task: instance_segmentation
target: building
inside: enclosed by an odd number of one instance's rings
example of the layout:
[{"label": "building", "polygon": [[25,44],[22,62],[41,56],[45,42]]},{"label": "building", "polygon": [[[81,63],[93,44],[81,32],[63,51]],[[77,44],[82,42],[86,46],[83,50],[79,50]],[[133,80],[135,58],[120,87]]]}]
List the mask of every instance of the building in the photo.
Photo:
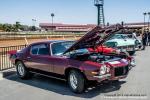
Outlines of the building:
[{"label": "building", "polygon": [[144,23],[142,22],[138,22],[140,23],[125,23],[124,26],[130,29],[143,29],[144,27],[144,26],[148,28],[148,27],[150,24],[148,22]]},{"label": "building", "polygon": [[[66,24],[58,23],[51,24],[53,23],[40,23],[40,25],[38,25],[42,28],[41,29],[48,31],[63,32],[72,32],[76,33],[81,32],[86,32],[95,27],[97,25],[92,24],[82,25]],[[140,22],[138,23],[124,23],[124,27],[128,28],[129,29],[136,29],[140,30],[144,28],[145,27],[143,26],[148,27],[148,22],[146,23]]]},{"label": "building", "polygon": [[42,27],[40,28],[45,30],[48,31],[63,32],[78,32],[76,33],[81,32],[86,32],[95,27],[97,25],[92,24],[82,25],[66,24],[57,23],[51,24],[53,23],[40,23],[40,25],[38,26]]}]

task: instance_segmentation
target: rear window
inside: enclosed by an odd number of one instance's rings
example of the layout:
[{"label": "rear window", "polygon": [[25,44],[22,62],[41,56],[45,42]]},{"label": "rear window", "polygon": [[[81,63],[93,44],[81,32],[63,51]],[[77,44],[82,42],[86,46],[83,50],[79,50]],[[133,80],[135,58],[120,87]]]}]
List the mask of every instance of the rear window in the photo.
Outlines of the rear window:
[{"label": "rear window", "polygon": [[38,45],[35,45],[31,47],[31,54],[36,55],[49,55],[49,48],[47,44],[42,44]]}]

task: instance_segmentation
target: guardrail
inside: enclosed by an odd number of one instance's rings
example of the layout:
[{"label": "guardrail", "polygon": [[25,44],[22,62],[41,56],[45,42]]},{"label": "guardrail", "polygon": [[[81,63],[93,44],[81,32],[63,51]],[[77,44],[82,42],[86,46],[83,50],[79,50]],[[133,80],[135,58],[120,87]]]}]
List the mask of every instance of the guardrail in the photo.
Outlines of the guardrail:
[{"label": "guardrail", "polygon": [[3,40],[17,40],[26,38],[31,39],[36,39],[41,38],[39,39],[44,38],[62,38],[77,37],[78,38],[83,36],[85,34],[0,34],[0,38],[1,42]]},{"label": "guardrail", "polygon": [[9,58],[9,52],[13,50],[20,50],[26,47],[26,45],[20,45],[16,46],[12,46],[4,47],[0,47],[0,71],[12,68],[14,67],[10,61]]},{"label": "guardrail", "polygon": [[53,31],[55,32],[49,31],[40,31],[42,32],[37,31],[33,32],[34,31],[26,31],[22,32],[0,32],[0,34],[11,34],[9,35],[18,34],[28,34],[26,35],[30,34],[34,34],[32,35],[37,34],[55,34],[53,35],[57,34],[59,35],[68,34],[85,34],[87,32],[57,32]]}]

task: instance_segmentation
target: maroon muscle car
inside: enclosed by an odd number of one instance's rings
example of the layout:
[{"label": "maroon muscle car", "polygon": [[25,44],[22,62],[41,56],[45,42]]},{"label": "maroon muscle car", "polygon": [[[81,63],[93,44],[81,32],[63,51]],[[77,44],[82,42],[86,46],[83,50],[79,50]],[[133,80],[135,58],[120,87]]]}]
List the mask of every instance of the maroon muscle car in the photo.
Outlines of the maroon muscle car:
[{"label": "maroon muscle car", "polygon": [[83,37],[76,42],[72,41],[49,41],[34,43],[25,48],[9,58],[16,67],[17,73],[20,78],[25,79],[31,77],[32,73],[37,73],[42,75],[49,76],[55,78],[63,79],[67,80],[71,90],[76,93],[82,93],[85,89],[85,87],[88,81],[100,82],[118,80],[127,77],[131,64],[131,62],[129,61],[127,56],[119,54],[104,54],[101,52],[90,52],[89,53],[88,48],[93,48],[93,49],[101,45],[114,34],[120,31],[121,31],[122,27],[118,26],[114,27],[116,28],[112,27],[104,28],[96,27],[83,36]]}]

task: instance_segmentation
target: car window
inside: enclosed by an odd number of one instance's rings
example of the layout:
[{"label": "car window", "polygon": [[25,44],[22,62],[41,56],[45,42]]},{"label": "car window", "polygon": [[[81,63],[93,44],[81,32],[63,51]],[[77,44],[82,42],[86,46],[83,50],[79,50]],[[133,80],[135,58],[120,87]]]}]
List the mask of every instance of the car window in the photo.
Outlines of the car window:
[{"label": "car window", "polygon": [[49,50],[48,45],[44,44],[39,44],[41,45],[36,45],[32,46],[31,50],[31,54],[36,55],[49,55]]},{"label": "car window", "polygon": [[74,53],[79,54],[84,54],[89,53],[88,49],[84,48],[85,49],[80,49],[71,51],[69,54],[76,54]]},{"label": "car window", "polygon": [[74,41],[69,41],[65,42],[53,43],[51,47],[52,49],[52,54],[54,55],[58,55],[56,56],[61,55],[66,51],[66,50],[74,44]]},{"label": "car window", "polygon": [[129,38],[128,35],[122,35],[123,40],[124,39],[128,39]]},{"label": "car window", "polygon": [[112,38],[117,39],[122,39],[122,35],[116,35]]},{"label": "car window", "polygon": [[38,45],[34,46],[32,46],[31,49],[31,54],[37,55],[38,49]]}]

